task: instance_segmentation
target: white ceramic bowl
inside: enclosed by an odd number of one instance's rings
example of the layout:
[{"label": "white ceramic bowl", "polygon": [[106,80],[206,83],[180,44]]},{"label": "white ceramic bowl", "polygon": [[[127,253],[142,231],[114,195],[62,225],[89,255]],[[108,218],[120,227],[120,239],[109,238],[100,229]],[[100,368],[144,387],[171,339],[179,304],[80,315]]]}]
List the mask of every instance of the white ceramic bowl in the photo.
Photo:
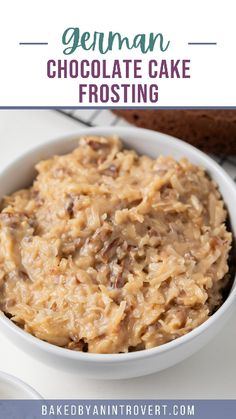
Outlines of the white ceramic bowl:
[{"label": "white ceramic bowl", "polygon": [[[227,299],[217,312],[210,317],[207,321],[186,335],[159,347],[125,354],[94,354],[77,352],[51,345],[32,336],[19,328],[3,314],[0,315],[0,328],[10,340],[29,354],[46,363],[57,368],[61,368],[86,377],[105,379],[115,379],[128,378],[145,375],[159,371],[171,366],[183,360],[195,352],[208,342],[222,327],[228,319],[233,310],[236,299],[236,288],[235,282]],[[89,135],[118,135],[128,147],[136,149],[140,153],[156,157],[161,154],[170,155],[176,158],[186,157],[193,163],[204,166],[212,178],[216,181],[219,186],[230,215],[232,229],[236,237],[236,189],[234,183],[221,167],[209,157],[195,148],[181,141],[166,135],[148,130],[133,128],[107,127],[81,129],[76,136],[58,139],[33,149],[19,158],[0,174],[0,197],[32,183],[34,173],[33,167],[39,160],[44,159],[56,154],[62,154],[70,151],[77,146],[78,136]]]},{"label": "white ceramic bowl", "polygon": [[0,399],[40,399],[42,398],[34,389],[24,382],[16,377],[1,371],[0,372]]}]

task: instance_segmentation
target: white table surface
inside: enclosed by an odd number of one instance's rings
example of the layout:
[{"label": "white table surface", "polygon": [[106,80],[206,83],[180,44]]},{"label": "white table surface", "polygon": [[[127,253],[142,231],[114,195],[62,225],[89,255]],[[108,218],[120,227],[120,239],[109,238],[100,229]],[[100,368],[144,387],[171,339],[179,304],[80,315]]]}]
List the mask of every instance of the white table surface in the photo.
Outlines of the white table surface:
[{"label": "white table surface", "polygon": [[[102,381],[85,379],[77,375],[68,374],[47,366],[25,354],[6,339],[0,330],[0,369],[17,376],[32,386],[45,398],[80,399],[84,398],[89,399],[106,398],[111,399],[129,398],[134,399],[169,398],[173,399],[188,398],[236,398],[236,312],[223,331],[203,349],[187,360],[165,371],[149,376],[134,379],[118,381]],[[26,111],[0,110],[0,166],[4,166],[22,152],[38,143],[42,143],[51,138],[66,134],[72,134],[78,131],[79,123],[54,111],[45,110],[33,111],[35,110]],[[106,111],[99,117],[104,125],[106,117],[110,124],[113,117]]]}]

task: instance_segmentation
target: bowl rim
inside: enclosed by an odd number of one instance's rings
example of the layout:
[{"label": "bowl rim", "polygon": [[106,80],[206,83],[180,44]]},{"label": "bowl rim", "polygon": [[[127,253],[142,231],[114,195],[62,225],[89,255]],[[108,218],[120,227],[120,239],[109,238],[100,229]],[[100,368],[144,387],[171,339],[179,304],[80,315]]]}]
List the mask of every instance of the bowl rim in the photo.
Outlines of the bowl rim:
[{"label": "bowl rim", "polygon": [[0,371],[0,383],[2,380],[2,383],[7,383],[12,384],[21,389],[25,392],[25,396],[28,394],[30,397],[30,399],[42,399],[42,396],[32,387],[24,381],[17,377],[4,371]]},{"label": "bowl rim", "polygon": [[[74,360],[91,363],[102,363],[107,364],[138,360],[147,358],[171,351],[182,346],[186,343],[196,338],[204,332],[224,314],[231,306],[236,299],[236,279],[235,277],[230,293],[224,302],[215,313],[210,316],[205,322],[186,334],[160,346],[133,352],[109,354],[101,354],[75,351],[71,350],[51,344],[36,337],[23,330],[9,319],[1,310],[0,313],[0,323],[12,332],[30,344],[38,346],[40,349],[49,353]],[[211,168],[220,175],[226,187],[231,189],[232,193],[236,193],[236,188],[234,182],[221,166],[205,153],[190,144],[172,136],[157,131],[129,126],[125,127],[115,126],[100,126],[96,127],[86,127],[78,128],[77,132],[72,134],[60,136],[47,141],[42,144],[32,147],[6,165],[0,172],[0,182],[2,177],[6,175],[8,171],[11,171],[14,165],[25,160],[33,154],[44,152],[49,147],[60,145],[66,142],[74,141],[84,135],[117,135],[121,138],[129,133],[133,136],[142,134],[146,137],[155,135],[157,139],[161,140],[161,138],[167,140],[175,149],[183,151],[183,157],[185,150],[199,157],[202,162],[201,165],[207,169]]]}]

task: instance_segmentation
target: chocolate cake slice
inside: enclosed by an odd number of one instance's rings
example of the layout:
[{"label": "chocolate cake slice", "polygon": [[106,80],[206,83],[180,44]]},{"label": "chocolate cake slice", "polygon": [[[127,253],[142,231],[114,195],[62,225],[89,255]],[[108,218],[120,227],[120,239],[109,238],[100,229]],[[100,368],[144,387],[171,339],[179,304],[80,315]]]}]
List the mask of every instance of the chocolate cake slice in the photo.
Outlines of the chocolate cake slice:
[{"label": "chocolate cake slice", "polygon": [[179,138],[195,146],[208,153],[223,155],[236,155],[236,110],[169,110],[147,109],[134,109],[132,110],[121,109],[112,111],[129,122],[137,126],[162,132]]}]

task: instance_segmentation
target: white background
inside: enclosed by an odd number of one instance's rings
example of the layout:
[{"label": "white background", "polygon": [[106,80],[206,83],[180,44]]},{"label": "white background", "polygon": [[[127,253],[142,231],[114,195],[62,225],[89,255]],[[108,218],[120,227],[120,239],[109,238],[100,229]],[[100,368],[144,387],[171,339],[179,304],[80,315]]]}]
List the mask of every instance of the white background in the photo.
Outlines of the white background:
[{"label": "white background", "polygon": [[[80,49],[68,58],[106,58],[110,61],[115,58],[172,59],[191,59],[191,79],[163,79],[159,81],[159,99],[158,106],[236,106],[236,87],[235,78],[236,64],[235,43],[236,37],[235,14],[235,0],[166,0],[130,1],[92,0],[81,1],[75,0],[9,0],[1,3],[0,20],[0,48],[1,53],[0,76],[0,106],[78,106],[78,79],[48,79],[46,75],[46,61],[52,58],[64,58],[61,38],[65,29],[72,26],[80,27],[81,31],[115,31],[131,37],[139,33],[162,32],[166,40],[170,40],[170,47],[166,53],[160,53],[158,49],[145,56],[134,50],[127,53],[113,52],[101,57],[97,52],[85,52]],[[48,42],[49,46],[19,46],[19,42],[33,42],[42,41]],[[218,42],[217,46],[187,46],[188,42]]]},{"label": "white background", "polygon": [[[4,335],[0,332],[0,369],[19,377],[35,388],[45,398],[86,398],[94,399],[99,398],[118,399],[122,398],[145,399],[169,398],[173,399],[186,398],[236,398],[236,312],[227,325],[215,339],[198,353],[187,360],[165,371],[149,376],[130,380],[114,381],[106,381],[90,380],[82,378],[78,375],[67,374],[47,366],[25,354],[12,344],[8,342]],[[4,166],[26,150],[38,144],[61,135],[77,133],[81,125],[65,116],[52,111],[0,111],[0,136],[1,142],[0,167]],[[94,119],[93,123],[106,124],[114,123],[114,117],[106,110]],[[231,175],[235,176],[236,172],[232,170],[233,166],[227,165],[227,169]]]}]

